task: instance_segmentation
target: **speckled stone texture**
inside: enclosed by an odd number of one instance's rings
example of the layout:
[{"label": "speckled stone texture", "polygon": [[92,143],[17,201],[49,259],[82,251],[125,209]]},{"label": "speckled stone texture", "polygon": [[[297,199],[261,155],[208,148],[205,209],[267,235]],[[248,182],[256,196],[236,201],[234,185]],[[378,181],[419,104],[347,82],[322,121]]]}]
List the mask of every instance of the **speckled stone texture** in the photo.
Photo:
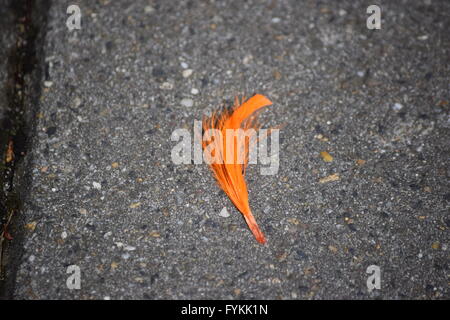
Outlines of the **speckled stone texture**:
[{"label": "speckled stone texture", "polygon": [[[381,30],[368,30],[366,25],[368,1],[77,1],[82,13],[81,30],[68,32],[66,7],[74,1],[52,1],[44,49],[49,79],[42,78],[42,95],[37,101],[39,112],[26,169],[33,177],[16,226],[23,234],[21,259],[12,293],[16,299],[369,299],[448,299],[450,170],[449,165],[449,106],[450,1],[378,1],[382,11]],[[284,124],[280,134],[280,167],[277,175],[260,176],[258,164],[248,167],[247,176],[251,208],[268,241],[264,247],[256,242],[238,211],[215,183],[206,165],[174,165],[171,160],[171,133],[178,128],[193,128],[194,120],[200,120],[205,112],[231,103],[236,94],[263,93],[275,103],[261,114],[266,127]],[[381,289],[368,292],[366,268],[374,264],[381,268]],[[69,290],[66,286],[68,265],[81,267],[81,290]],[[326,150],[334,159],[326,163],[319,154]],[[218,215],[226,205],[230,217]],[[334,174],[332,181],[320,180]]]}]

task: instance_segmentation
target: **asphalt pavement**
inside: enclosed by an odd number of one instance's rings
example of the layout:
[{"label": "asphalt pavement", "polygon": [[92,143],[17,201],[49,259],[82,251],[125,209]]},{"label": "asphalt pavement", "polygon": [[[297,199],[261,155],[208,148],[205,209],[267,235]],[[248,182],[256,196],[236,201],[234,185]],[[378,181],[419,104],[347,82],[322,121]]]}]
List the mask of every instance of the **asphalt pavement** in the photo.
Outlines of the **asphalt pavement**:
[{"label": "asphalt pavement", "polygon": [[[415,1],[377,1],[381,11],[381,29],[367,29],[369,1],[134,1],[41,1],[32,8],[36,32],[34,68],[27,82],[28,91],[23,110],[29,139],[22,157],[15,164],[14,186],[21,204],[11,226],[5,268],[9,280],[3,283],[5,297],[17,299],[449,299],[450,118],[449,111],[450,2],[443,0]],[[260,175],[262,164],[250,165],[246,172],[251,208],[268,244],[260,245],[253,237],[240,213],[216,184],[206,164],[173,164],[171,132],[182,127],[193,131],[194,121],[216,108],[231,105],[235,95],[249,95],[260,92],[274,102],[260,115],[265,128],[280,125],[279,171],[274,175]],[[66,26],[68,5],[78,4],[81,14],[80,30],[71,30]],[[368,290],[369,266],[380,271],[380,287]],[[71,288],[74,272],[79,270],[80,288]],[[0,113],[10,101],[0,93]],[[8,80],[3,61],[0,65],[1,82]],[[3,34],[1,42],[14,46]],[[5,7],[0,13],[6,17],[9,9]],[[225,206],[230,214],[219,214]]]}]

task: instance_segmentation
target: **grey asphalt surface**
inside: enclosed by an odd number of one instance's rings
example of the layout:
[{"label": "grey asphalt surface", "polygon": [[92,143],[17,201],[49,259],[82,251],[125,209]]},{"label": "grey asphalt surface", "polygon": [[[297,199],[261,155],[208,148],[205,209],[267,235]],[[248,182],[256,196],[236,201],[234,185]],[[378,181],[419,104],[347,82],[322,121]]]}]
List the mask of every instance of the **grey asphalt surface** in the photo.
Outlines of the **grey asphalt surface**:
[{"label": "grey asphalt surface", "polygon": [[[16,188],[25,189],[21,211],[16,217],[10,254],[19,258],[18,263],[6,265],[15,282],[5,288],[12,299],[449,299],[449,148],[449,106],[450,1],[377,1],[382,11],[381,30],[368,30],[366,25],[368,1],[77,1],[82,13],[81,30],[69,31],[66,26],[66,7],[74,1],[53,1],[49,9],[43,53],[48,75],[42,74],[30,147],[17,169]],[[277,175],[260,176],[258,164],[247,169],[250,206],[268,241],[264,247],[256,242],[238,211],[216,185],[206,165],[174,165],[171,160],[171,133],[178,128],[193,128],[194,120],[200,120],[204,112],[230,103],[235,95],[262,93],[275,103],[261,114],[266,126],[285,125],[280,134],[280,167]],[[373,264],[381,268],[381,289],[368,292],[366,268]],[[81,267],[81,290],[69,290],[66,285],[68,265]],[[326,163],[319,154],[326,150],[334,159]],[[184,63],[194,72],[188,77],[183,77]],[[182,99],[193,99],[191,108],[182,104]],[[218,216],[225,205],[231,216]],[[320,180],[334,174],[335,181]]]}]

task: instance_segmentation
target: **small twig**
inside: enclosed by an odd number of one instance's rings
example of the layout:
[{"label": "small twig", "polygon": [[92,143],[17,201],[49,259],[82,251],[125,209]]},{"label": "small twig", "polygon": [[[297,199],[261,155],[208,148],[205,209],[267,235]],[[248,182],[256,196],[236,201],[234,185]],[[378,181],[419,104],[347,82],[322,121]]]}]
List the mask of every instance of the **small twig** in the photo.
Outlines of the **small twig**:
[{"label": "small twig", "polygon": [[14,212],[14,208],[12,211],[11,209],[7,216],[7,220],[5,224],[3,224],[2,232],[0,234],[0,281],[4,280],[4,256],[5,248],[4,244],[5,240],[10,240],[10,237],[8,231],[7,233],[7,228],[9,225],[11,221]]}]

